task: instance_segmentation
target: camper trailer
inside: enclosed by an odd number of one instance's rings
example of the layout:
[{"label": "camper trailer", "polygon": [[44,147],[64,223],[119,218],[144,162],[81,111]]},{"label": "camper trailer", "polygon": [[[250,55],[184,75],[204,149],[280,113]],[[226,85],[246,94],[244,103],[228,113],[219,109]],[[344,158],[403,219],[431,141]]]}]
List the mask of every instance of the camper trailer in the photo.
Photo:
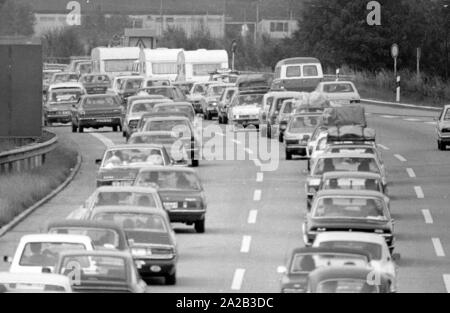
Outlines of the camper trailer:
[{"label": "camper trailer", "polygon": [[133,64],[139,60],[140,48],[136,47],[115,47],[113,48],[99,47],[93,49],[91,54],[92,58],[93,68],[93,72],[106,74],[112,77],[123,75],[131,75],[133,71]]},{"label": "camper trailer", "polygon": [[133,70],[134,73],[137,73],[147,78],[168,80],[175,81],[177,74],[177,61],[178,55],[183,49],[156,48],[158,49],[142,49],[140,52],[139,62],[135,62],[135,67]]},{"label": "camper trailer", "polygon": [[178,53],[177,67],[178,73],[176,81],[206,82],[210,80],[210,74],[220,69],[228,69],[229,65],[228,53],[224,50],[210,50],[200,49],[193,51],[182,51]]}]

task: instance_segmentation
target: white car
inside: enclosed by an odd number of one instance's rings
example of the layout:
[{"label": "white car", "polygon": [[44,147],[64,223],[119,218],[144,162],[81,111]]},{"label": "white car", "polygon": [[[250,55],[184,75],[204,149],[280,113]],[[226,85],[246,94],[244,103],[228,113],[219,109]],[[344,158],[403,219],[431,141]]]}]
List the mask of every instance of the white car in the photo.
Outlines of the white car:
[{"label": "white car", "polygon": [[438,118],[436,118],[437,123],[436,124],[436,129],[437,139],[438,149],[441,150],[446,150],[448,145],[450,144],[450,105],[445,105]]},{"label": "white car", "polygon": [[328,135],[327,131],[323,131],[319,130],[316,129],[308,143],[307,149],[308,165],[308,170],[310,170],[313,166],[318,157],[322,154],[323,154],[327,147],[327,143]]},{"label": "white car", "polygon": [[391,291],[396,293],[397,287],[397,272],[398,270],[395,261],[401,258],[399,254],[391,254],[384,238],[380,235],[375,233],[353,232],[327,232],[317,234],[312,246],[315,247],[338,248],[346,248],[367,251],[371,254],[371,258],[370,265],[377,271],[387,276],[391,284]]},{"label": "white car", "polygon": [[239,126],[246,127],[252,125],[259,129],[260,122],[259,118],[264,96],[264,92],[255,90],[257,91],[242,91],[237,93],[233,98],[230,104],[230,107],[228,111],[228,123],[235,127]]},{"label": "white car", "polygon": [[70,250],[94,250],[94,246],[91,240],[88,236],[80,235],[52,234],[33,234],[31,235],[26,235],[21,238],[13,258],[6,256],[4,257],[4,261],[11,264],[9,271],[13,273],[42,273],[43,268],[48,268],[52,272],[58,260],[60,252]]},{"label": "white car", "polygon": [[72,289],[69,277],[62,275],[43,273],[36,274],[26,273],[20,273],[0,272],[0,293],[6,292],[7,293],[38,293],[42,292],[45,293],[50,292],[67,293],[71,293]]},{"label": "white car", "polygon": [[330,82],[320,82],[315,91],[315,92],[320,93],[325,95],[327,99],[335,105],[347,105],[349,104],[360,103],[361,98],[355,86],[352,82],[348,81],[332,81]]}]

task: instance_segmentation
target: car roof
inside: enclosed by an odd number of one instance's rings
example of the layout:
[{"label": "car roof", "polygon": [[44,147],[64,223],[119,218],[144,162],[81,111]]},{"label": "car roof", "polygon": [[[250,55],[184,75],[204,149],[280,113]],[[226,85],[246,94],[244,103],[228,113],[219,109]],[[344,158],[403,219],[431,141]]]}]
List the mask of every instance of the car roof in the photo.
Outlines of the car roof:
[{"label": "car roof", "polygon": [[328,172],[323,174],[323,180],[335,178],[361,178],[376,179],[380,179],[381,175],[377,173],[367,172],[341,172],[335,171],[337,172]]},{"label": "car roof", "polygon": [[48,230],[52,228],[67,227],[90,228],[99,228],[112,229],[120,233],[122,232],[122,228],[116,224],[114,223],[98,221],[88,220],[60,220],[58,221],[53,221],[48,224],[47,229]]},{"label": "car roof", "polygon": [[174,101],[168,98],[163,97],[161,98],[157,98],[151,99],[153,98],[139,99],[132,99],[130,106],[133,106],[138,104],[147,103],[154,103],[158,104],[165,103],[171,103]]},{"label": "car roof", "polygon": [[101,213],[119,213],[144,214],[161,214],[161,212],[166,212],[160,208],[153,207],[149,207],[129,206],[124,205],[122,206],[107,206],[95,207],[93,210],[93,215]]},{"label": "car roof", "polygon": [[130,252],[121,251],[115,250],[95,250],[91,251],[79,250],[73,250],[71,251],[62,251],[59,255],[59,259],[62,259],[63,257],[84,256],[90,256],[119,257],[128,259],[132,259]]},{"label": "car roof", "polygon": [[366,242],[370,242],[379,244],[383,245],[385,243],[385,239],[380,235],[375,233],[360,232],[330,231],[325,232],[321,232],[317,234],[316,239],[317,242],[340,241],[349,241]]},{"label": "car roof", "polygon": [[343,153],[324,153],[316,157],[319,158],[323,158],[321,159],[330,158],[346,158],[350,157],[361,158],[375,158],[376,160],[376,156],[373,154],[366,153],[350,152],[347,152]]},{"label": "car roof", "polygon": [[171,167],[165,166],[150,166],[148,167],[147,167],[140,169],[139,173],[142,173],[155,171],[174,172],[187,172],[195,174],[197,176],[196,172],[194,169],[186,167],[182,167],[170,166]]},{"label": "car roof", "polygon": [[21,239],[21,242],[68,242],[72,243],[87,242],[91,242],[91,240],[88,236],[82,235],[57,234],[32,234],[28,235],[24,235]]},{"label": "car roof", "polygon": [[49,89],[64,88],[84,88],[82,84],[78,82],[62,82],[58,83],[50,84]]},{"label": "car roof", "polygon": [[67,286],[71,283],[68,277],[63,275],[48,273],[20,273],[4,272],[0,272],[0,283],[39,283],[50,284],[63,285]]},{"label": "car roof", "polygon": [[117,150],[124,149],[122,150],[137,149],[152,149],[150,148],[162,149],[163,147],[163,145],[159,144],[122,144],[118,145],[112,146],[108,148],[107,147],[107,151],[112,150]]},{"label": "car roof", "polygon": [[159,103],[155,105],[155,109],[156,107],[171,106],[188,106],[192,107],[192,104],[188,102],[169,102],[165,103]]},{"label": "car roof", "polygon": [[349,81],[323,81],[325,82],[320,82],[320,84],[325,85],[339,84],[341,83],[352,84],[353,86],[353,82]]},{"label": "car roof", "polygon": [[169,131],[143,131],[139,132],[136,132],[132,134],[130,138],[141,136],[150,136],[167,135],[174,136],[178,138],[178,137],[175,132]]},{"label": "car roof", "polygon": [[[190,121],[188,117],[186,116],[173,115],[169,115],[159,116],[154,114],[156,113],[147,113],[143,115],[142,114],[142,118],[149,118],[149,120],[155,119],[164,121],[175,120],[183,121],[185,120]],[[167,112],[167,114],[171,114],[174,112]]]},{"label": "car roof", "polygon": [[322,190],[318,192],[317,191],[316,197],[328,197],[332,196],[341,197],[349,197],[353,196],[362,197],[370,197],[383,198],[384,200],[384,196],[381,192],[369,190],[333,190],[329,189],[331,190]]},{"label": "car roof", "polygon": [[340,248],[336,248],[314,247],[302,247],[300,248],[296,248],[292,250],[292,255],[298,254],[323,253],[329,253],[352,254],[356,254],[365,256],[368,260],[371,260],[371,255],[369,252],[362,250],[358,249]]},{"label": "car roof", "polygon": [[83,99],[100,98],[113,98],[117,96],[114,94],[86,94],[82,96]]},{"label": "car roof", "polygon": [[148,193],[157,193],[157,189],[150,187],[130,186],[101,186],[96,189],[96,192],[127,192]]}]

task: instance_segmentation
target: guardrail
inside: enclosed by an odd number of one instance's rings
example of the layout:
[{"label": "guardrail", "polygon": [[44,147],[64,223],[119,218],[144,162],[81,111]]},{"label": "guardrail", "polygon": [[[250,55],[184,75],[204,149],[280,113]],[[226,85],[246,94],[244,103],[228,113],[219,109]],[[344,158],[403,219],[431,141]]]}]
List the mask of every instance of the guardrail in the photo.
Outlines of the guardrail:
[{"label": "guardrail", "polygon": [[0,153],[0,173],[19,172],[30,170],[41,166],[45,163],[46,155],[56,147],[58,141],[58,137],[54,134],[48,133],[51,134],[51,138],[41,143],[36,143],[29,145],[16,149],[3,152]]}]

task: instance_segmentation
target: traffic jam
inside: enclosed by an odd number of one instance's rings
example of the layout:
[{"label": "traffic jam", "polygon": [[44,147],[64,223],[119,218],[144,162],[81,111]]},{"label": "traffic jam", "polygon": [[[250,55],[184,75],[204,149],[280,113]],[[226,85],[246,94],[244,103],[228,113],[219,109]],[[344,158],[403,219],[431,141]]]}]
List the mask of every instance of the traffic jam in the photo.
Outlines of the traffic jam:
[{"label": "traffic jam", "polygon": [[[63,124],[76,136],[101,130],[120,134],[122,142],[108,145],[102,156],[95,160],[98,170],[95,183],[97,187],[90,196],[63,220],[50,220],[41,233],[23,235],[14,254],[3,258],[10,265],[9,272],[0,273],[0,287],[13,293],[28,289],[59,292],[150,292],[155,278],[163,279],[164,284],[172,286],[177,284],[178,265],[181,253],[173,223],[181,223],[195,231],[190,240],[208,233],[208,195],[198,171],[209,162],[202,157],[203,145],[202,126],[215,125],[237,133],[255,133],[258,141],[276,142],[281,152],[279,162],[304,162],[306,170],[305,196],[297,211],[305,216],[297,246],[288,253],[285,264],[278,269],[280,293],[396,293],[399,254],[395,253],[396,235],[390,202],[388,175],[374,129],[367,122],[365,109],[355,84],[338,78],[325,78],[320,61],[315,58],[293,58],[279,61],[273,73],[248,73],[228,69],[227,51],[205,50],[189,51],[170,49],[164,51],[164,56],[183,54],[185,62],[179,75],[159,75],[148,72],[160,51],[147,49],[140,53],[139,48],[95,48],[90,58],[73,58],[69,66],[44,64],[43,124],[48,127]],[[444,130],[439,136],[439,150],[450,141]],[[199,59],[210,61],[200,74],[195,62]],[[450,108],[445,108],[441,123],[446,123]]]}]

